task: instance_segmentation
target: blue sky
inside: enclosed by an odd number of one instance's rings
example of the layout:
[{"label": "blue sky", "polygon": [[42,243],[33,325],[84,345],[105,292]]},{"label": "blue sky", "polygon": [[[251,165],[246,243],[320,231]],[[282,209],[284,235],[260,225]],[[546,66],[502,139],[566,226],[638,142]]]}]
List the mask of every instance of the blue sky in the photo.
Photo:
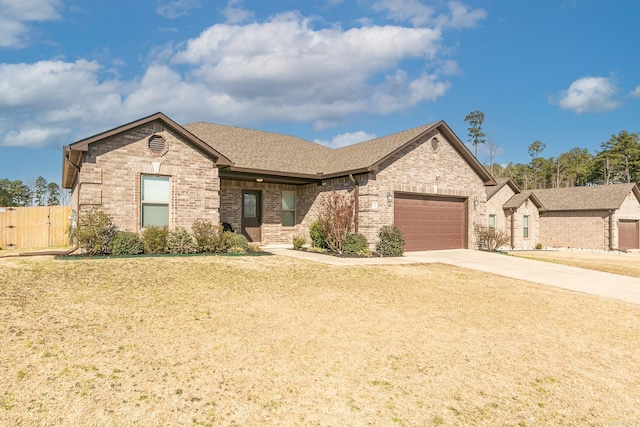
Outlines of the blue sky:
[{"label": "blue sky", "polygon": [[[499,148],[495,162],[528,162],[527,146],[537,139],[548,145],[542,155],[550,158],[577,146],[594,151],[615,132],[640,130],[640,51],[636,45],[640,37],[640,3],[635,0],[444,1],[432,0],[69,0],[0,0],[0,177],[30,182],[42,174],[48,181],[60,182],[62,146],[161,110],[180,124],[205,121],[290,134],[337,147],[444,119],[464,142],[468,139],[464,116],[477,109],[485,113],[484,132]],[[482,145],[477,157],[485,163],[489,157]]]}]

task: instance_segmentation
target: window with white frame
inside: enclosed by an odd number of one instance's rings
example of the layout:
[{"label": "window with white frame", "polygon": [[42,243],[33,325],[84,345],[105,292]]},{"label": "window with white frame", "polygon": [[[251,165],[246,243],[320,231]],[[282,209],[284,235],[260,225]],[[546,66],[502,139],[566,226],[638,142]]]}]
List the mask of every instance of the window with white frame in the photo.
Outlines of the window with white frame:
[{"label": "window with white frame", "polygon": [[282,226],[288,227],[292,227],[296,225],[296,197],[295,192],[289,191],[282,191]]},{"label": "window with white frame", "polygon": [[496,226],[496,215],[494,214],[490,214],[488,218],[488,226],[491,228],[495,228]]},{"label": "window with white frame", "polygon": [[527,215],[523,216],[523,238],[529,238],[529,217],[530,216]]},{"label": "window with white frame", "polygon": [[142,228],[153,226],[169,226],[170,181],[168,176],[146,175],[141,175],[141,220]]}]

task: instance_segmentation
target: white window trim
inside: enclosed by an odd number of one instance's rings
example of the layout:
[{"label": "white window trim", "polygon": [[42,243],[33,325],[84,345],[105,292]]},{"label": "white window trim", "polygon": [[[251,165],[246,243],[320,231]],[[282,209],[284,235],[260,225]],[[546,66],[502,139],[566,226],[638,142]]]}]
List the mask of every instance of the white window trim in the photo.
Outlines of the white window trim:
[{"label": "white window trim", "polygon": [[[168,214],[167,227],[171,224],[171,210],[172,188],[172,181],[171,176],[155,174],[150,174],[146,173],[140,175],[140,181],[139,185],[140,191],[140,213],[139,218],[140,230],[144,229],[143,224],[144,224],[143,217],[143,206],[146,204],[167,205]],[[143,182],[145,177],[157,177],[166,178],[168,182],[168,200],[166,201],[143,200]]]}]

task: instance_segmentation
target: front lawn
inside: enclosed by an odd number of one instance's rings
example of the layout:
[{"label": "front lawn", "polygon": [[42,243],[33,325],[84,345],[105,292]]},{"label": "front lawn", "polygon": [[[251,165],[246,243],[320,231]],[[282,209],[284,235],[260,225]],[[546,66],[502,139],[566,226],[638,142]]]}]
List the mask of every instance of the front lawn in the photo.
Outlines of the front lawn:
[{"label": "front lawn", "polygon": [[390,266],[337,267],[276,256],[264,257],[213,257],[63,260],[10,258],[0,259],[0,425],[140,425],[334,425],[480,425],[484,426],[591,425],[633,425],[640,420],[640,306],[633,305],[438,264]]},{"label": "front lawn", "polygon": [[582,268],[635,277],[640,277],[640,254],[636,253],[602,252],[560,250],[558,251],[518,251],[510,252],[510,255],[537,260],[572,266]]}]

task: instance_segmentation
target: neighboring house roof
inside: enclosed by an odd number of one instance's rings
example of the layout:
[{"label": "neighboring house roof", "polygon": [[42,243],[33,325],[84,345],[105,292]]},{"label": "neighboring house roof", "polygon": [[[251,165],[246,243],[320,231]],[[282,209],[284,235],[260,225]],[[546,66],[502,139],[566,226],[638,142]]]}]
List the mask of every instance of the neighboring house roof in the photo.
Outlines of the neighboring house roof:
[{"label": "neighboring house roof", "polygon": [[489,200],[496,194],[507,184],[512,189],[515,194],[520,193],[521,190],[518,187],[510,178],[501,178],[496,181],[496,185],[490,186],[486,186],[485,189],[487,197],[487,201]]},{"label": "neighboring house roof", "polygon": [[623,184],[592,186],[531,190],[542,204],[547,211],[574,211],[597,210],[617,210],[631,191],[640,201],[640,192],[634,183]]},{"label": "neighboring house roof", "polygon": [[513,195],[502,207],[506,210],[517,209],[527,200],[531,200],[538,209],[542,211],[546,208],[541,202],[534,192],[530,190],[527,190]]}]

